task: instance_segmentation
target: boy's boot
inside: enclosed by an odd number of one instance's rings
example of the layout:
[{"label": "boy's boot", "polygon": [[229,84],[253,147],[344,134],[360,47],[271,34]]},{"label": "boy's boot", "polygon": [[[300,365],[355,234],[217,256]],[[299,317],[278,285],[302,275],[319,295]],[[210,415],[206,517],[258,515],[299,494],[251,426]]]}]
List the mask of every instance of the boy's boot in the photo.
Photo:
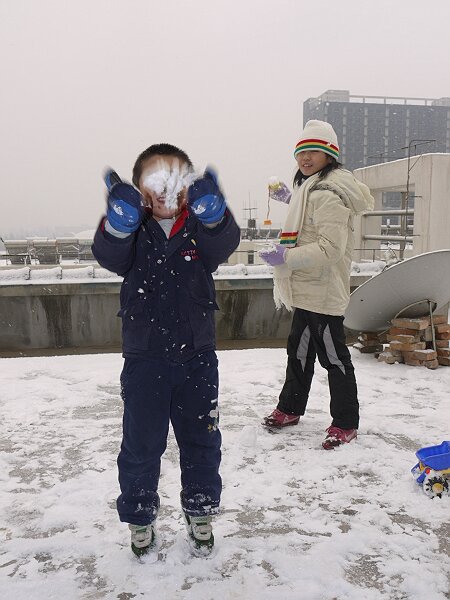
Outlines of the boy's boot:
[{"label": "boy's boot", "polygon": [[299,422],[300,416],[298,415],[288,414],[283,412],[276,408],[270,415],[264,418],[262,424],[267,427],[279,428],[283,428],[288,426],[297,425]]},{"label": "boy's boot", "polygon": [[357,429],[349,429],[345,430],[331,425],[327,430],[327,435],[325,439],[322,443],[322,447],[327,450],[333,449],[343,444],[348,443],[357,437]]},{"label": "boy's boot", "polygon": [[139,557],[146,554],[155,547],[155,542],[156,538],[154,526],[153,524],[143,525],[139,525],[129,524],[128,526],[131,532],[131,548],[134,554]]},{"label": "boy's boot", "polygon": [[184,517],[189,537],[190,544],[195,555],[200,556],[206,556],[211,553],[214,545],[214,538],[211,524],[212,518],[210,515],[202,516],[190,516],[183,511]]}]

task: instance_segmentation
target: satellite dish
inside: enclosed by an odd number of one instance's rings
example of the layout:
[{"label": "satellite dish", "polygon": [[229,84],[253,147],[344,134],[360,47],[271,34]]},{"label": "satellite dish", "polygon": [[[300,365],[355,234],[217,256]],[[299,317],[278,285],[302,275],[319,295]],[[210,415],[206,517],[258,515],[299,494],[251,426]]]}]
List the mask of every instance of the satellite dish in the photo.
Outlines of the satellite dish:
[{"label": "satellite dish", "polygon": [[430,252],[419,255],[395,264],[359,286],[350,296],[350,301],[345,314],[344,326],[352,331],[379,332],[388,329],[392,319],[400,316],[413,318],[424,315],[441,307],[448,303],[450,299],[450,249]]}]

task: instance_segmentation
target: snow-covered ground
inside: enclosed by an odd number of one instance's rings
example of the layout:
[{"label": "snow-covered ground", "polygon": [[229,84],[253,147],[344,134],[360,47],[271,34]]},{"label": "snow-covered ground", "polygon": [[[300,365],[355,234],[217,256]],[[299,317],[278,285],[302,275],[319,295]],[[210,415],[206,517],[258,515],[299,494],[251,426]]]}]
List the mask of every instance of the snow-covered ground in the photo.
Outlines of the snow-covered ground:
[{"label": "snow-covered ground", "polygon": [[352,349],[359,386],[362,418],[358,441],[328,453],[320,445],[329,422],[327,374],[318,365],[307,414],[299,426],[271,435],[260,426],[261,417],[274,408],[285,370],[285,351],[280,349],[219,351],[221,379],[221,427],[223,435],[223,513],[215,520],[216,550],[209,560],[189,556],[179,505],[179,477],[177,448],[172,433],[163,463],[160,487],[162,506],[158,520],[161,547],[158,561],[148,557],[140,564],[130,552],[128,528],[117,520],[114,504],[118,490],[115,460],[120,444],[121,414],[118,379],[122,361],[120,354],[8,359],[0,359],[0,416],[2,424],[0,470],[0,595],[3,600],[75,600],[147,598],[157,600],[379,600],[443,600],[449,597],[450,497],[429,499],[410,475],[417,449],[450,439],[450,367],[436,369],[383,364]]}]

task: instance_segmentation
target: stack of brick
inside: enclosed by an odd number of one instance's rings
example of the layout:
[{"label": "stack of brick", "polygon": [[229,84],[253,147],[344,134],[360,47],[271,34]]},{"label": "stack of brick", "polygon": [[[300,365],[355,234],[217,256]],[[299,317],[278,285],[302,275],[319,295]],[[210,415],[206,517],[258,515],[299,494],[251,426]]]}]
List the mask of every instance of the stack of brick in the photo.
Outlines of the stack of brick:
[{"label": "stack of brick", "polygon": [[[425,366],[433,370],[440,365],[450,366],[450,325],[447,318],[442,315],[432,316],[432,323],[430,317],[392,319],[392,325],[387,334],[388,347],[378,355],[378,360],[391,364],[398,362],[413,366]],[[436,351],[433,347],[433,332],[434,329]]]},{"label": "stack of brick", "polygon": [[437,324],[435,321],[436,317],[432,317],[435,324],[435,341],[437,354],[437,358],[440,365],[446,366],[450,366],[450,324],[444,319],[441,323]]},{"label": "stack of brick", "polygon": [[383,345],[381,342],[378,334],[373,332],[362,332],[358,337],[358,342],[352,345],[362,353],[375,353],[383,351]]}]

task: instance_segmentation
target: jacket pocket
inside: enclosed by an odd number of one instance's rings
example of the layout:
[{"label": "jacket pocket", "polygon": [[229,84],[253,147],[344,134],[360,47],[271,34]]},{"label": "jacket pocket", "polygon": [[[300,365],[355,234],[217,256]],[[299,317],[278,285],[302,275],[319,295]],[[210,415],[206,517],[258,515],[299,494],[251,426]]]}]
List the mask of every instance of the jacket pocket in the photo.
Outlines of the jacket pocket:
[{"label": "jacket pocket", "polygon": [[151,325],[149,312],[145,310],[146,304],[143,300],[139,300],[134,303],[120,309],[116,315],[122,318],[122,338],[124,350],[147,350],[149,346],[149,342]]},{"label": "jacket pocket", "polygon": [[323,267],[316,267],[308,271],[294,270],[292,273],[292,277],[293,281],[310,282],[320,282],[324,280],[325,276],[326,269]]},{"label": "jacket pocket", "polygon": [[192,332],[193,340],[193,345],[196,350],[206,347],[215,347],[215,311],[219,309],[216,301],[208,298],[195,298],[191,296],[191,300],[189,314],[189,321]]}]

